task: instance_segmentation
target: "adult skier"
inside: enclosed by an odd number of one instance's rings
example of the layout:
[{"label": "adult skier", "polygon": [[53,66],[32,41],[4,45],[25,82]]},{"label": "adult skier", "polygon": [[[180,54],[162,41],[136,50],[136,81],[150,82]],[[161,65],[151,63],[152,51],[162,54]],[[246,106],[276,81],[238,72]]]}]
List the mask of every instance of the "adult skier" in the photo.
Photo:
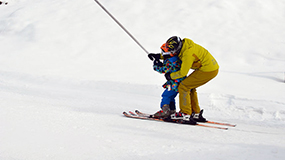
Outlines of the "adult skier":
[{"label": "adult skier", "polygon": [[[179,119],[188,120],[194,122],[188,122],[195,124],[195,122],[205,122],[206,120],[203,116],[198,101],[197,93],[196,88],[201,86],[208,82],[212,79],[218,74],[219,66],[217,62],[213,56],[206,49],[199,45],[193,42],[191,39],[185,38],[182,40],[180,37],[174,36],[169,38],[166,42],[166,46],[171,55],[177,55],[182,62],[180,70],[171,73],[169,72],[164,75],[167,80],[175,80],[187,76],[179,85],[178,89],[179,95],[179,101],[180,111],[176,113],[171,115],[171,119]],[[159,56],[156,54],[149,54],[149,56],[154,58]],[[189,76],[188,73],[190,69],[194,70]],[[190,116],[194,112],[195,114],[191,119]],[[170,107],[169,109],[165,109],[167,113],[170,111]]]}]

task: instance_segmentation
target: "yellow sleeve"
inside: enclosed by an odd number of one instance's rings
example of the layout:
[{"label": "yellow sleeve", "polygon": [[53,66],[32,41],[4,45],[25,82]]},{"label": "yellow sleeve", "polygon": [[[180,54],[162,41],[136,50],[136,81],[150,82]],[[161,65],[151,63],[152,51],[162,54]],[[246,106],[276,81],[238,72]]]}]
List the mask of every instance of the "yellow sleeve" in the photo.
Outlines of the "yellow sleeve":
[{"label": "yellow sleeve", "polygon": [[193,57],[192,55],[191,50],[188,50],[184,52],[181,58],[182,64],[181,62],[181,67],[179,71],[171,73],[170,75],[172,79],[176,79],[181,78],[185,76],[187,76],[188,73],[191,68],[193,63],[195,59],[194,55]]}]

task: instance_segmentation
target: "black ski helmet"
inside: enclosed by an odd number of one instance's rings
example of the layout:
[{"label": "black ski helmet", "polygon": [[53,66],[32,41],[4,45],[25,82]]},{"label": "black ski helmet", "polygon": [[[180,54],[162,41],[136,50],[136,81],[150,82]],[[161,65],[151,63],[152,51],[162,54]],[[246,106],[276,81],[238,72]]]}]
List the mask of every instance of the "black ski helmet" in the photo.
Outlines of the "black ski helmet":
[{"label": "black ski helmet", "polygon": [[174,55],[175,55],[179,54],[182,47],[182,41],[180,37],[176,36],[173,36],[169,38],[166,43],[166,47],[167,47],[169,52],[170,52]]}]

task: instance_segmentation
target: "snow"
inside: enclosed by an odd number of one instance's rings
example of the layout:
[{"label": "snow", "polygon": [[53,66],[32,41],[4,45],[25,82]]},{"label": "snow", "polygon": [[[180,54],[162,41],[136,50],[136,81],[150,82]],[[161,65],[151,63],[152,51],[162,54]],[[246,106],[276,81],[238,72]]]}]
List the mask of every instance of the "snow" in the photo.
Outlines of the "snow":
[{"label": "snow", "polygon": [[276,160],[285,159],[285,54],[281,52],[285,49],[285,2],[281,0],[270,1],[246,0],[184,0],[176,1],[166,0],[146,1],[116,0],[100,1],[128,30],[150,52],[160,52],[159,47],[171,36],[176,35],[189,38],[208,49],[217,60],[220,66],[220,71],[217,77],[207,84],[197,89],[200,105],[204,110],[204,116],[211,120],[233,123],[238,125],[226,131],[208,128],[130,119],[123,116],[121,112],[138,109],[144,112],[153,113],[159,110],[160,97],[163,90],[161,86],[165,81],[164,76],[153,71],[151,62],[143,50],[93,1],[59,0],[5,0],[9,4],[0,6],[0,160],[33,160],[112,159],[176,159],[223,160],[227,159]]}]

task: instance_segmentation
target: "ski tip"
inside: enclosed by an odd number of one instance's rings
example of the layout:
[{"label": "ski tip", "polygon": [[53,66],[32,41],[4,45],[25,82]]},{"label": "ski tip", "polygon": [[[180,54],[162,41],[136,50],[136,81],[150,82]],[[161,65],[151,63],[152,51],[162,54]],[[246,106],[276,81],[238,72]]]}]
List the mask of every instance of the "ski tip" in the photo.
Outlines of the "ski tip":
[{"label": "ski tip", "polygon": [[227,127],[219,127],[218,129],[226,130],[230,129]]}]

